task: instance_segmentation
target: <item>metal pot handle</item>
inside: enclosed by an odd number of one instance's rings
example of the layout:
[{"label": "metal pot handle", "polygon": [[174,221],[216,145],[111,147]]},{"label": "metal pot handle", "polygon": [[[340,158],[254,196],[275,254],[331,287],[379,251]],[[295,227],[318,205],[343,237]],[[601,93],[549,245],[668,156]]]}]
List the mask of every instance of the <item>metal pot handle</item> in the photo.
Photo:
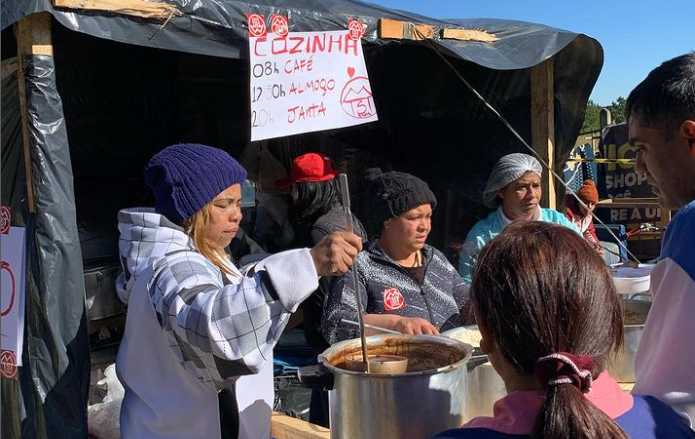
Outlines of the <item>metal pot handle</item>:
[{"label": "metal pot handle", "polygon": [[327,367],[322,364],[318,364],[316,365],[306,366],[299,368],[298,373],[299,381],[305,386],[311,388],[319,388],[325,390],[332,390],[334,385],[334,377],[332,372]]}]

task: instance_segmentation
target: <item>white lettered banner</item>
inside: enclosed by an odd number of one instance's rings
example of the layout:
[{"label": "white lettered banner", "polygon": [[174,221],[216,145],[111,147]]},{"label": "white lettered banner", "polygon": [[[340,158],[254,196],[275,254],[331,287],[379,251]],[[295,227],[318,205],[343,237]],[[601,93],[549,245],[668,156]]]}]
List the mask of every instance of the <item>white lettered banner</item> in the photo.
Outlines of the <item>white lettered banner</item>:
[{"label": "white lettered banner", "polygon": [[2,376],[6,378],[16,378],[17,367],[21,365],[21,358],[23,341],[24,313],[24,280],[25,272],[24,268],[25,254],[25,227],[9,227],[9,209],[7,216],[7,223],[5,213],[7,208],[3,205],[3,225],[0,237],[2,258],[0,267],[1,313],[1,368]]},{"label": "white lettered banner", "polygon": [[352,19],[347,31],[307,32],[287,32],[286,18],[275,15],[271,19],[271,32],[267,33],[263,16],[255,14],[249,16],[251,128],[251,141],[357,125],[378,120],[363,54],[361,40],[364,30],[361,23]]}]

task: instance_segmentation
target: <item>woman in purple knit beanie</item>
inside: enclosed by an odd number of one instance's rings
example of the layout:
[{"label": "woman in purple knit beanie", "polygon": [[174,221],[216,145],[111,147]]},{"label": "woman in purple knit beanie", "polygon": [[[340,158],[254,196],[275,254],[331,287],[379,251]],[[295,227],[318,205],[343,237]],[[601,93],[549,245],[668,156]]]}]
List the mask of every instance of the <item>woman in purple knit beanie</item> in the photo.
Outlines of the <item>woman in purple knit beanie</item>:
[{"label": "woman in purple knit beanie", "polygon": [[[165,148],[151,159],[145,169],[145,181],[154,193],[155,208],[132,208],[119,211],[119,248],[124,271],[116,283],[119,295],[128,305],[128,318],[116,365],[117,374],[125,389],[120,420],[122,438],[238,438],[239,420],[234,385],[240,376],[258,373],[263,368],[291,314],[317,288],[319,276],[341,275],[350,267],[361,248],[361,238],[345,232],[337,232],[327,236],[314,247],[294,250],[269,256],[244,274],[237,268],[224,251],[237,233],[241,219],[241,186],[247,173],[238,162],[223,150],[199,144],[181,144]],[[257,400],[262,401],[262,388],[272,388],[271,378],[259,385]],[[264,412],[269,426],[271,407]]]}]

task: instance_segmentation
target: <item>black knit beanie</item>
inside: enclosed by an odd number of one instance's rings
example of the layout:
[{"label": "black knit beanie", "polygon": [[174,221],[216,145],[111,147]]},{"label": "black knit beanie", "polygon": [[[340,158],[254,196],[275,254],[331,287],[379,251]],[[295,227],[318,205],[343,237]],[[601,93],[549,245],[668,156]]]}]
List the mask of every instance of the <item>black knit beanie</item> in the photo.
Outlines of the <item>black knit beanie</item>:
[{"label": "black knit beanie", "polygon": [[388,219],[399,216],[406,211],[429,202],[434,210],[437,202],[435,195],[424,181],[410,174],[394,171],[384,173],[378,168],[371,168],[366,171],[365,175],[372,197],[372,205],[374,218],[380,226]]}]

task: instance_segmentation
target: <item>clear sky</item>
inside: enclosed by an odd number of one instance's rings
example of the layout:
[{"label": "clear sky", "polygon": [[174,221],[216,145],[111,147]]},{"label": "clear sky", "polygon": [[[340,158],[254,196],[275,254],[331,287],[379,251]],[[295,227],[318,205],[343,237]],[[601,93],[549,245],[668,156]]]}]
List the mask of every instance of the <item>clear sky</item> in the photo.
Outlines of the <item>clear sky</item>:
[{"label": "clear sky", "polygon": [[604,49],[604,66],[590,98],[601,105],[608,105],[619,96],[627,97],[630,91],[655,67],[663,61],[695,49],[695,0],[474,0],[366,0],[389,8],[405,10],[436,18],[506,18],[533,22],[585,34],[598,40]]}]

